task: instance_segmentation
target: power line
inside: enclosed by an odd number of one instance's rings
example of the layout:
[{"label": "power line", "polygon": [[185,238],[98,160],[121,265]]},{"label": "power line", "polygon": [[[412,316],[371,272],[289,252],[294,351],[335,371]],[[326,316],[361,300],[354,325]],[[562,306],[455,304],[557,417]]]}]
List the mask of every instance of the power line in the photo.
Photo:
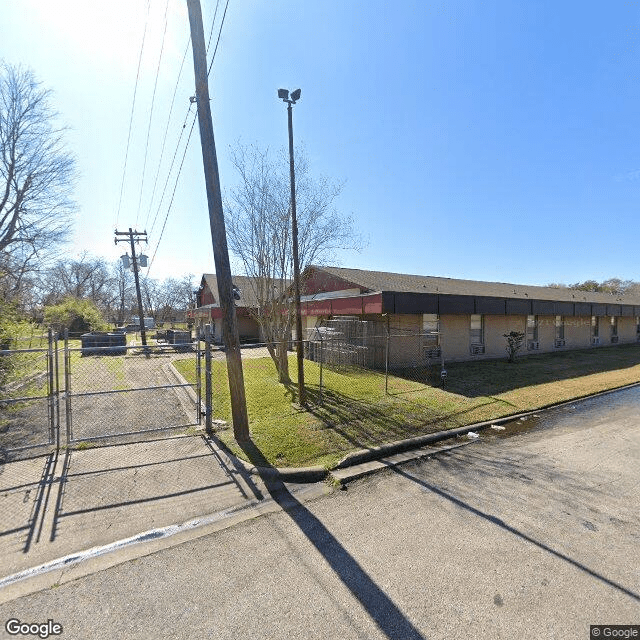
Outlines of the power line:
[{"label": "power line", "polygon": [[137,225],[141,207],[144,185],[149,144],[152,121],[157,87],[161,63],[163,55],[165,41],[168,21],[167,16],[168,12],[169,0],[167,0],[165,7],[164,18],[164,26],[163,33],[157,67],[151,103],[145,148],[141,183],[140,188],[139,202],[136,215],[135,224]]},{"label": "power line", "polygon": [[[197,114],[195,114],[185,146],[182,159],[177,174],[171,198],[163,224],[160,235],[148,268],[145,278],[148,279],[150,271],[159,247],[172,207],[175,195],[191,137],[196,122]],[[210,75],[220,41],[229,3],[229,0],[227,0],[221,22],[215,47],[208,70],[208,75]],[[152,226],[152,231],[155,224],[169,179],[170,174],[179,146],[189,113],[188,110],[176,148],[167,179],[159,207]],[[217,2],[209,38],[209,46],[210,44],[218,8]]]},{"label": "power line", "polygon": [[183,68],[186,58],[191,40],[189,37],[182,59],[182,60],[175,86],[164,132],[160,156],[152,190],[149,206],[144,226],[147,227],[153,206],[153,202],[155,195],[158,180],[161,168],[170,123],[176,96]]},{"label": "power line", "polygon": [[[220,27],[217,40],[215,49],[213,54],[211,60],[208,71],[208,75],[210,75],[213,64],[218,48],[221,36],[222,30],[226,16],[229,3],[229,0],[227,0]],[[217,12],[217,6],[216,9]]]},{"label": "power line", "polygon": [[208,41],[206,50],[209,51],[212,37],[214,29],[215,23],[219,6],[219,0],[217,0],[213,18],[212,22]]},{"label": "power line", "polygon": [[191,109],[191,104],[190,104],[185,117],[176,146],[165,182],[160,200],[151,228],[150,234],[151,234],[155,226],[156,221],[160,212],[166,191],[171,175],[182,137],[187,124],[188,117]]},{"label": "power line", "polygon": [[[151,226],[151,233],[152,233],[159,214],[173,168],[183,134],[186,127],[186,124],[191,107],[191,101],[180,132],[180,133],[165,182],[159,204]],[[182,70],[191,40],[190,36],[184,52],[179,74],[177,80],[169,116],[164,137],[161,158],[164,151],[164,144],[166,140],[170,117],[179,81]],[[219,0],[217,0],[209,36],[209,48],[213,34],[219,5]],[[148,222],[152,206],[150,202],[150,208],[148,213],[146,222]],[[160,163],[156,177],[156,183],[160,170]],[[154,194],[155,192],[155,183],[154,185]],[[191,136],[190,132],[189,141]]]},{"label": "power line", "polygon": [[158,241],[149,265],[146,276],[148,278],[151,267],[153,263],[167,223],[168,218],[172,208],[179,180],[191,137],[194,129],[196,118],[194,117],[184,150],[183,156],[177,174],[171,198],[163,224]]},{"label": "power line", "polygon": [[134,113],[139,78],[142,58],[143,54],[149,17],[150,5],[150,0],[147,0],[147,9],[141,47],[140,50],[133,98],[129,126],[125,155],[125,159],[123,169],[123,173],[120,192],[115,224],[114,227],[117,227],[119,217],[121,209],[125,180],[128,157]]}]

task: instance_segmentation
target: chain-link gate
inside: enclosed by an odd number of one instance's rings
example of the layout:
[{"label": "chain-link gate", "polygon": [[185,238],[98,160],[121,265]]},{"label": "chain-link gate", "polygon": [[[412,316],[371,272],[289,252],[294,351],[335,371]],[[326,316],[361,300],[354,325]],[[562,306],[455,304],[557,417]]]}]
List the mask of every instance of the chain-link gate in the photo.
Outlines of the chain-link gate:
[{"label": "chain-link gate", "polygon": [[[64,407],[67,443],[104,440],[116,441],[124,437],[141,439],[199,425],[202,423],[200,368],[201,353],[199,343],[172,344],[98,346],[94,344],[77,346],[66,336],[64,343]],[[190,382],[180,371],[180,361],[192,360],[194,376],[189,372]]]},{"label": "chain-link gate", "polygon": [[61,440],[67,444],[83,442],[111,442],[139,440],[170,435],[201,425],[206,411],[202,410],[201,360],[204,354],[199,341],[180,344],[126,345],[126,337],[120,344],[103,346],[72,339],[66,334],[61,341],[50,329],[47,335],[32,338],[30,348],[0,350],[0,449],[15,458],[20,452],[60,445]]}]

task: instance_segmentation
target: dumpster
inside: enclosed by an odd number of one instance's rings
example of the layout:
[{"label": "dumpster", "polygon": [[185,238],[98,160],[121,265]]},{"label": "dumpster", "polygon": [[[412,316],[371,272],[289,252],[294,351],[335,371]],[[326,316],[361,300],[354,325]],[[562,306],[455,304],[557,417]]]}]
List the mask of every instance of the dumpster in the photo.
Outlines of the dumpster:
[{"label": "dumpster", "polygon": [[119,355],[126,354],[127,339],[126,334],[119,332],[89,332],[81,335],[81,355]]},{"label": "dumpster", "polygon": [[174,329],[167,329],[166,332],[166,342],[170,344],[177,345],[183,345],[190,344],[192,340],[191,337],[191,332],[189,331]]}]

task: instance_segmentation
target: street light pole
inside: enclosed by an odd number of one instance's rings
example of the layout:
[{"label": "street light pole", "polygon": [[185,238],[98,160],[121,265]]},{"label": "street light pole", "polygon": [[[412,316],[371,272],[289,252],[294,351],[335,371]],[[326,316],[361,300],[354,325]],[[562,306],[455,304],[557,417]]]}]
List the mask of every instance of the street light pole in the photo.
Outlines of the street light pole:
[{"label": "street light pole", "polygon": [[297,356],[299,404],[304,406],[306,402],[306,394],[304,380],[304,360],[300,293],[300,274],[298,248],[298,230],[296,208],[294,155],[292,113],[292,106],[300,97],[300,89],[293,91],[290,97],[287,90],[279,89],[278,96],[287,102],[290,170],[292,233],[292,244],[294,275],[294,295],[296,318],[296,342]]}]

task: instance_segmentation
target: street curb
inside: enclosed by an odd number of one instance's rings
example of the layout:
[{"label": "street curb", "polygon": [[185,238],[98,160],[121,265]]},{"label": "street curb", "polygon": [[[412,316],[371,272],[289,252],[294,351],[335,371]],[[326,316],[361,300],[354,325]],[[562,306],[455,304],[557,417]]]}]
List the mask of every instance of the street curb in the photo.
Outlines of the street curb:
[{"label": "street curb", "polygon": [[363,463],[384,458],[413,449],[419,449],[426,445],[466,434],[471,431],[477,431],[489,428],[493,425],[499,425],[577,402],[640,386],[640,381],[591,394],[576,397],[572,399],[548,404],[538,408],[456,428],[423,435],[349,453],[335,466],[330,469],[320,466],[295,468],[257,467],[233,455],[224,444],[214,435],[209,435],[233,462],[238,467],[243,468],[245,472],[265,478],[274,479],[278,478],[285,482],[319,482],[331,476],[331,471],[338,470]]}]

